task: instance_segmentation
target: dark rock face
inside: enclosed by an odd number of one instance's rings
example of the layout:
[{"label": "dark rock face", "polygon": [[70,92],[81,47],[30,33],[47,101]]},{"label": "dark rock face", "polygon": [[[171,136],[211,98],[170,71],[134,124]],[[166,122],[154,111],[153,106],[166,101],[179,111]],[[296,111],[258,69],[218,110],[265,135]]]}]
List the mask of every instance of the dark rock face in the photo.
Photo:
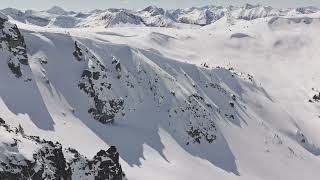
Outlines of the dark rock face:
[{"label": "dark rock face", "polygon": [[[67,167],[67,163],[64,157],[61,144],[57,143],[54,144],[53,142],[44,140],[41,142],[43,146],[39,151],[33,155],[35,160],[35,162],[42,164],[42,168],[40,171],[42,175],[42,177],[44,177],[48,179],[67,179],[65,180],[71,179],[72,171]],[[46,172],[46,171],[48,167],[50,168],[50,172]],[[50,164],[50,166],[45,167],[47,166],[46,165]]]},{"label": "dark rock face", "polygon": [[108,100],[102,97],[100,93],[105,89],[110,89],[111,84],[110,84],[106,82],[101,83],[97,82],[103,80],[107,78],[105,71],[105,67],[103,65],[99,64],[99,70],[95,71],[88,69],[83,71],[82,77],[79,84],[79,88],[89,95],[92,99],[94,104],[94,106],[89,109],[88,112],[93,115],[94,119],[95,119],[102,123],[108,123],[113,122],[116,114],[122,109],[124,105],[124,101],[121,99],[110,99]]},{"label": "dark rock face", "polygon": [[320,100],[320,92],[319,94],[315,94],[313,97],[313,100],[317,102],[319,102]]},{"label": "dark rock face", "polygon": [[103,180],[107,179],[120,180],[123,178],[123,173],[121,167],[119,163],[119,154],[114,146],[112,146],[106,151],[102,150],[96,154],[93,159],[92,164],[94,171],[96,180]]},{"label": "dark rock face", "polygon": [[[33,153],[33,159],[31,160],[26,158],[19,154],[12,154],[5,157],[6,161],[2,161],[0,166],[3,171],[0,171],[0,179],[10,180],[17,179],[46,179],[59,180],[63,179],[67,180],[71,180],[72,171],[68,168],[68,164],[65,159],[63,153],[61,144],[39,139],[39,137],[25,136],[24,135],[23,139],[37,143],[41,145],[37,152]],[[22,139],[14,139],[15,144],[10,144],[9,147],[17,149],[19,152],[17,145],[22,143]],[[1,124],[2,127],[5,127],[7,132],[13,133],[9,126]],[[16,133],[17,137],[21,134]]]},{"label": "dark rock face", "polygon": [[12,72],[13,73],[14,73],[17,78],[20,78],[22,75],[21,68],[20,70],[20,65],[19,64],[17,65],[14,63],[9,61],[8,64],[8,66]]},{"label": "dark rock face", "polygon": [[4,28],[4,24],[7,20],[8,19],[4,19],[0,17],[0,28],[3,29]]},{"label": "dark rock face", "polygon": [[312,88],[312,90],[315,94],[312,96],[313,97],[309,99],[309,102],[312,103],[316,103],[320,102],[320,94],[319,90],[318,90],[314,88]]},{"label": "dark rock face", "polygon": [[76,173],[78,176],[73,178],[90,177],[94,177],[95,180],[126,180],[125,175],[122,170],[121,166],[119,162],[119,154],[117,151],[116,147],[112,146],[106,151],[104,150],[99,151],[94,157],[92,160],[89,160],[85,157],[80,154],[74,149],[69,148],[67,151],[72,157],[72,158],[69,164],[70,167],[72,172]]},{"label": "dark rock face", "polygon": [[28,60],[26,47],[24,39],[17,26],[9,22],[5,19],[0,18],[0,49],[2,49],[6,51],[10,54],[8,62],[8,66],[14,75],[18,78],[19,78],[24,74],[21,70],[21,66],[27,66],[28,64]]},{"label": "dark rock face", "polygon": [[[93,117],[95,119],[104,124],[113,122],[115,117],[124,107],[124,100],[121,98],[106,97],[106,96],[102,94],[106,91],[111,89],[111,83],[109,83],[109,78],[108,69],[103,65],[99,59],[92,54],[84,47],[80,47],[80,45],[76,43],[76,52],[81,52],[81,60],[87,61],[91,64],[88,68],[84,70],[82,74],[81,79],[78,85],[80,89],[87,94],[92,101],[92,105],[88,111]],[[117,78],[121,78],[121,66],[118,60],[114,59],[112,63],[115,65],[115,69],[118,73]]]},{"label": "dark rock face", "polygon": [[75,43],[75,49],[73,53],[74,57],[79,61],[81,61],[83,57],[83,54],[76,41]]},{"label": "dark rock face", "polygon": [[[193,94],[189,96],[185,102],[185,106],[181,109],[185,114],[188,113],[192,118],[196,120],[197,121],[190,122],[189,126],[188,127],[187,133],[190,137],[190,142],[195,143],[199,143],[203,140],[207,141],[209,143],[213,143],[213,142],[216,138],[216,130],[217,130],[214,122],[211,118],[210,110],[212,110],[212,106],[208,103],[206,103],[203,97],[197,94]],[[205,124],[202,122],[206,122]]]},{"label": "dark rock face", "polygon": [[[30,179],[39,180],[72,180],[85,179],[108,180],[124,180],[126,179],[119,162],[119,154],[114,146],[112,146],[106,151],[102,150],[97,153],[91,161],[73,149],[63,149],[62,145],[58,143],[54,143],[50,141],[42,140],[36,136],[28,136],[24,134],[20,125],[15,131],[7,125],[4,120],[0,118],[0,131],[2,135],[10,137],[13,136],[12,143],[1,142],[3,146],[1,148],[6,150],[5,153],[0,155],[0,179],[3,180]],[[25,157],[21,154],[15,152],[20,152],[24,143],[28,143],[28,145],[36,146],[31,159]]]},{"label": "dark rock face", "polygon": [[119,61],[120,60],[114,59],[113,58],[112,64],[115,64],[115,67],[118,72],[121,72],[121,65]]}]

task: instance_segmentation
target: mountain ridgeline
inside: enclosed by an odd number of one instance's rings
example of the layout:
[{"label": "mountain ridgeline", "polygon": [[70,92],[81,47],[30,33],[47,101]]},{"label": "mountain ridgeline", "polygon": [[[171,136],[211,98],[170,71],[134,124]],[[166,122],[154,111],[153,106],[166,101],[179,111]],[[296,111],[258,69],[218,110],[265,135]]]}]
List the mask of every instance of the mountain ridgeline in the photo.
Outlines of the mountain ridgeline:
[{"label": "mountain ridgeline", "polygon": [[208,6],[196,8],[196,7],[184,9],[167,10],[159,7],[151,6],[141,10],[118,9],[112,8],[104,10],[97,10],[86,12],[80,12],[66,11],[59,7],[54,7],[48,10],[36,12],[38,11],[28,10],[24,12],[16,9],[10,8],[0,10],[0,12],[13,19],[22,23],[30,24],[39,26],[68,28],[83,27],[106,27],[129,26],[135,25],[153,27],[183,27],[187,25],[190,26],[205,26],[213,23],[222,18],[250,20],[273,16],[284,16],[301,15],[316,14],[320,12],[319,9],[312,7],[285,9],[280,9],[264,6],[247,4],[245,7],[237,7],[231,6],[227,7],[217,6]]}]

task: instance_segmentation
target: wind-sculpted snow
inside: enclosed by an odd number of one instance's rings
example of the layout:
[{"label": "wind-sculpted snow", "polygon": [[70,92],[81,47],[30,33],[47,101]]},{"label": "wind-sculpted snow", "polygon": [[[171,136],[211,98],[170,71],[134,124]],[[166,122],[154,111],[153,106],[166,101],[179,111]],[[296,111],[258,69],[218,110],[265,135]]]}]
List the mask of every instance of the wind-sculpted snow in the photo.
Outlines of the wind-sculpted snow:
[{"label": "wind-sculpted snow", "polygon": [[57,142],[47,141],[42,139],[37,136],[32,136],[26,135],[22,127],[12,128],[6,124],[4,120],[0,117],[0,148],[1,152],[0,159],[0,178],[4,180],[23,179],[27,179],[60,180],[65,179],[76,180],[87,179],[119,180],[126,179],[119,162],[119,154],[114,146],[110,147],[107,151],[101,150],[91,160],[80,154],[73,148],[64,149],[61,144]]}]

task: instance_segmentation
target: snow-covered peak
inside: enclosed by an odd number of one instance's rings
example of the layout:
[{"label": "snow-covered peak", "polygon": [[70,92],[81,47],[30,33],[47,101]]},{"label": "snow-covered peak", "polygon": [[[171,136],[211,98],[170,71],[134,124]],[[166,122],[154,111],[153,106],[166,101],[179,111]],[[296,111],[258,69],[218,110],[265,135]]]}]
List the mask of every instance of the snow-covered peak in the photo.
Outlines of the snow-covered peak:
[{"label": "snow-covered peak", "polygon": [[231,12],[232,16],[237,19],[251,20],[259,18],[262,18],[270,16],[276,16],[280,15],[280,11],[269,6],[254,5],[248,4],[247,5],[241,8],[237,8],[232,11]]},{"label": "snow-covered peak", "polygon": [[2,9],[1,12],[6,15],[11,16],[15,19],[15,17],[19,17],[24,15],[25,14],[21,11],[17,9],[13,8],[4,8],[6,9]]},{"label": "snow-covered peak", "polygon": [[267,6],[246,4],[242,7],[231,6],[227,7],[217,6],[191,7],[191,8],[167,10],[156,6],[149,6],[141,10],[132,10],[111,8],[106,10],[95,10],[83,13],[81,12],[77,12],[67,11],[60,7],[55,6],[48,10],[38,12],[29,10],[24,12],[11,8],[0,10],[2,13],[20,22],[40,26],[55,26],[63,28],[88,27],[95,27],[99,26],[103,27],[126,26],[138,25],[139,26],[166,27],[181,27],[182,24],[187,25],[205,26],[213,23],[224,17],[230,20],[245,20],[247,21],[262,18],[276,16],[294,16],[303,14],[304,15],[311,16],[320,13],[319,9],[312,7],[308,7],[292,9],[278,9]]},{"label": "snow-covered peak", "polygon": [[315,7],[309,6],[310,7],[306,7],[296,8],[295,10],[300,13],[303,14],[310,14],[314,13],[319,12],[319,9]]},{"label": "snow-covered peak", "polygon": [[246,3],[248,4],[245,4],[243,8],[247,9],[258,8],[263,6],[257,4],[255,4],[257,5]]},{"label": "snow-covered peak", "polygon": [[54,14],[57,15],[64,15],[73,14],[73,12],[69,12],[58,6],[53,6],[53,7],[45,11],[48,13]]},{"label": "snow-covered peak", "polygon": [[159,15],[164,15],[165,11],[163,8],[160,8],[156,6],[148,6],[148,7],[142,10],[143,11],[150,13],[150,15],[154,16]]}]

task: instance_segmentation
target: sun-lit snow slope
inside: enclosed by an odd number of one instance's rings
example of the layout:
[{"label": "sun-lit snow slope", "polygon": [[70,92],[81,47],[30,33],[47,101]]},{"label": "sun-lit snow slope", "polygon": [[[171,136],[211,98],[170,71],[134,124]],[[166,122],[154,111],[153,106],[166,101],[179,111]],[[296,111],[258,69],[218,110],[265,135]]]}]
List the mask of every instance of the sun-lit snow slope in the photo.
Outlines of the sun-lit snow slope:
[{"label": "sun-lit snow slope", "polygon": [[320,89],[318,77],[320,45],[318,39],[319,19],[312,17],[270,17],[248,21],[224,17],[215,23],[199,29],[176,29],[140,27],[100,29],[64,29],[46,28],[23,24],[18,24],[26,43],[30,70],[26,70],[31,77],[31,82],[17,77],[8,69],[8,52],[1,50],[0,93],[0,117],[13,126],[21,125],[27,134],[37,135],[59,142],[65,147],[72,147],[89,157],[93,157],[97,151],[115,145],[120,153],[123,169],[129,179],[243,179],[284,180],[315,179],[320,176],[319,168],[320,140],[318,134],[320,127],[318,94]]}]

